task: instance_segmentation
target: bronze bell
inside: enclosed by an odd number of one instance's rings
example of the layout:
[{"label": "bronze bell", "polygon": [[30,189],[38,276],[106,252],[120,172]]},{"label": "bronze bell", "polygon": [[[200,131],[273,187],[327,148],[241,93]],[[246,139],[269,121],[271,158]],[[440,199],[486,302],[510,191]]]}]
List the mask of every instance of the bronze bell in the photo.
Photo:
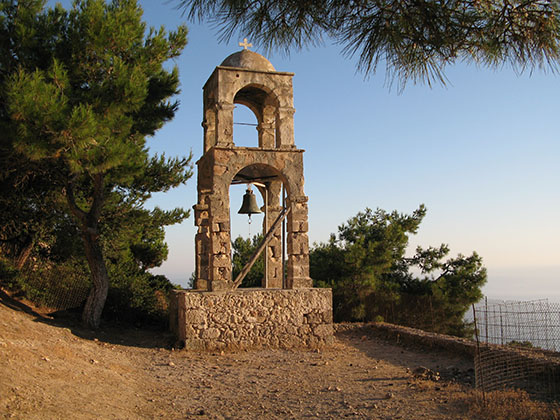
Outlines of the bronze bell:
[{"label": "bronze bell", "polygon": [[245,195],[244,193],[242,205],[237,214],[248,214],[249,217],[253,214],[263,213],[262,212],[257,203],[256,198],[251,189],[247,189]]}]

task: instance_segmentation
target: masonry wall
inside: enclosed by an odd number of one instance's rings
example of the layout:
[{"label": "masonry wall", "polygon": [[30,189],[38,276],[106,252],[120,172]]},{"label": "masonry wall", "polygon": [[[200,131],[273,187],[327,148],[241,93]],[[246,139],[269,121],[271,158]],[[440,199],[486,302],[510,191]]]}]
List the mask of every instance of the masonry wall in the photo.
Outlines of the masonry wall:
[{"label": "masonry wall", "polygon": [[224,292],[190,291],[174,291],[171,300],[171,327],[187,350],[217,350],[221,349],[234,350],[265,348],[305,348],[314,349],[329,345],[333,342],[332,308],[332,293],[330,289],[240,289]]}]

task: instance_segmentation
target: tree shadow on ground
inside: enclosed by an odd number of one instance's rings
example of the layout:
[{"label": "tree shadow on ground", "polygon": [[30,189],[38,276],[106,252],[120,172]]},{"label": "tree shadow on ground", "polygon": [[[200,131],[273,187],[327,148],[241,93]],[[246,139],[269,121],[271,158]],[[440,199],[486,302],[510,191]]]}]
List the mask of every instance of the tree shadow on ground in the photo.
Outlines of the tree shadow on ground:
[{"label": "tree shadow on ground", "polygon": [[444,381],[451,381],[474,387],[474,360],[464,355],[455,354],[444,350],[418,345],[403,344],[397,340],[385,337],[376,333],[365,325],[357,324],[336,332],[336,338],[357,349],[372,359],[383,360],[395,365],[410,369],[412,373],[416,368],[426,368],[435,373]]},{"label": "tree shadow on ground", "polygon": [[101,327],[97,330],[93,330],[83,327],[81,323],[81,308],[74,308],[65,310],[53,311],[49,309],[35,307],[31,302],[20,300],[0,288],[0,304],[15,311],[22,312],[32,317],[35,322],[40,322],[58,328],[68,329],[71,333],[80,338],[115,345],[144,348],[163,348],[172,349],[176,341],[174,335],[161,325],[147,325],[137,326],[126,323],[112,322],[107,321],[102,323]]}]

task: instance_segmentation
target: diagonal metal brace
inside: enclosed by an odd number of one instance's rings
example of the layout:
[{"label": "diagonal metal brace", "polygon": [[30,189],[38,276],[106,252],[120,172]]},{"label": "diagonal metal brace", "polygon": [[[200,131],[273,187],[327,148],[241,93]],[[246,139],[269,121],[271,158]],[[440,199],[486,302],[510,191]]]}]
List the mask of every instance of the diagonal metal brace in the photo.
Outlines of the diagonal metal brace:
[{"label": "diagonal metal brace", "polygon": [[238,288],[266,246],[273,236],[274,231],[276,230],[278,226],[285,218],[289,213],[292,207],[288,207],[283,209],[271,227],[266,234],[263,240],[250,259],[236,278],[233,283],[232,290]]}]

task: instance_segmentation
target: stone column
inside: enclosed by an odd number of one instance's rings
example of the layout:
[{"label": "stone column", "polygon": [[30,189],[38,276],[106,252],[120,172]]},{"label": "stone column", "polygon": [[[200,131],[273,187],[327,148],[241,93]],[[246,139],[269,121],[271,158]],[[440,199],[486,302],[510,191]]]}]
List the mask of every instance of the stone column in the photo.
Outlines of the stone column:
[{"label": "stone column", "polygon": [[258,130],[259,132],[259,147],[267,149],[271,149],[275,147],[275,108],[271,106],[265,106],[262,111],[262,121],[259,122]]},{"label": "stone column", "polygon": [[194,206],[193,207],[195,215],[195,224],[198,228],[195,237],[195,283],[193,284],[193,288],[199,290],[208,290],[209,285],[208,284],[209,274],[208,270],[209,264],[210,236],[209,228],[208,205],[199,203]]},{"label": "stone column", "polygon": [[309,275],[309,241],[307,232],[308,230],[308,208],[307,204],[308,198],[304,196],[290,198],[289,203],[291,207],[291,212],[288,216],[287,233],[287,250],[288,254],[287,277],[287,283],[286,287],[291,289],[300,288],[312,287],[312,281]]},{"label": "stone column", "polygon": [[[281,225],[275,230],[274,235],[267,245],[267,254],[268,258],[267,263],[267,283],[262,286],[266,288],[282,288],[282,258],[281,254],[282,250],[281,243]],[[282,209],[280,201],[280,196],[282,185],[282,181],[272,181],[268,187],[268,214],[266,215],[268,222],[268,227],[270,228],[280,213]],[[263,232],[264,230],[264,221],[263,223]]]},{"label": "stone column", "polygon": [[232,278],[231,248],[229,203],[229,185],[226,186],[220,175],[225,164],[217,159],[213,162],[213,169],[214,179],[213,184],[214,188],[209,198],[209,214],[210,240],[209,289],[214,291],[223,290],[227,290],[231,288]]},{"label": "stone column", "polygon": [[234,103],[220,102],[216,104],[216,117],[217,119],[216,123],[217,139],[216,145],[224,147],[230,147],[234,145],[233,140],[233,117]]},{"label": "stone column", "polygon": [[293,118],[295,111],[295,109],[291,107],[282,107],[277,109],[276,118],[276,147],[283,149],[290,148],[294,148],[294,123]]},{"label": "stone column", "polygon": [[205,100],[204,113],[204,119],[202,123],[202,126],[204,130],[204,154],[209,150],[216,145],[216,117],[217,111],[216,107],[206,103]]}]

